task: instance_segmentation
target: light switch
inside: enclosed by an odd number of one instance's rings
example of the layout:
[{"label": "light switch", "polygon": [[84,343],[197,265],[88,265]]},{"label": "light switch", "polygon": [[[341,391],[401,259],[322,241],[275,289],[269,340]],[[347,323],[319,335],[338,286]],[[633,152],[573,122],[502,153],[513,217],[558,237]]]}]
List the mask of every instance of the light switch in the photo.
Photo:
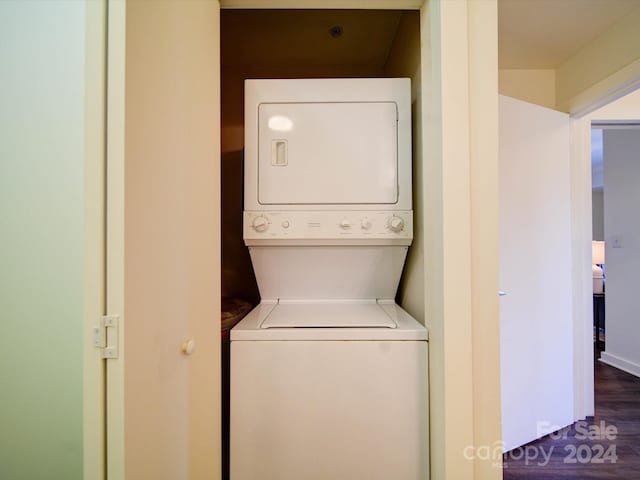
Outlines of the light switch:
[{"label": "light switch", "polygon": [[611,240],[612,248],[622,248],[622,237],[618,235],[617,236],[613,236]]}]

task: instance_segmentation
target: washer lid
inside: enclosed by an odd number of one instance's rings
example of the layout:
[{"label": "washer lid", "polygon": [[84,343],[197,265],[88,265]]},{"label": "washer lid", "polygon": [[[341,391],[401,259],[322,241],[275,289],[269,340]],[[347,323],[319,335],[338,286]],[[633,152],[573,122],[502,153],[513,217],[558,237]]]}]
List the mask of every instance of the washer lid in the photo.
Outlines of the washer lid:
[{"label": "washer lid", "polygon": [[375,328],[396,328],[397,326],[394,320],[376,303],[342,303],[279,303],[262,323],[260,328]]},{"label": "washer lid", "polygon": [[[347,302],[343,301],[321,302],[280,302],[267,300],[262,302],[231,330],[231,341],[266,341],[428,341],[428,333],[424,327],[391,300]],[[323,314],[330,315],[330,319],[320,318]],[[282,324],[287,321],[287,326],[274,326]],[[267,322],[274,312],[276,316]],[[347,313],[352,314],[347,318]]]}]

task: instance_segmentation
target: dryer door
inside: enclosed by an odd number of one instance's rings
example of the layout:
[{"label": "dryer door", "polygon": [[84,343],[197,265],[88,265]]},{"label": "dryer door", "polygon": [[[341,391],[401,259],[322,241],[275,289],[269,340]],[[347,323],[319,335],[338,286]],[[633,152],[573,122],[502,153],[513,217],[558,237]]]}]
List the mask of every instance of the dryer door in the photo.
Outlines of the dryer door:
[{"label": "dryer door", "polygon": [[397,104],[393,102],[362,102],[356,103],[265,103],[259,104],[258,201],[264,205],[396,204],[398,200]]}]

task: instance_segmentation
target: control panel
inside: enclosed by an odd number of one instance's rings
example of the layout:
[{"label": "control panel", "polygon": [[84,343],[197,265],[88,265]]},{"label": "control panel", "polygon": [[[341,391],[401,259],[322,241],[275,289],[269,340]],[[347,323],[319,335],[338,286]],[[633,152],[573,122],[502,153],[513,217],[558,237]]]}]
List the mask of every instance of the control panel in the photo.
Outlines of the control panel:
[{"label": "control panel", "polygon": [[412,239],[413,229],[413,211],[259,211],[244,211],[244,238],[247,244],[276,243],[271,241],[282,240],[289,244],[295,244],[296,239],[302,245],[311,243],[318,244],[393,244],[409,245]]}]

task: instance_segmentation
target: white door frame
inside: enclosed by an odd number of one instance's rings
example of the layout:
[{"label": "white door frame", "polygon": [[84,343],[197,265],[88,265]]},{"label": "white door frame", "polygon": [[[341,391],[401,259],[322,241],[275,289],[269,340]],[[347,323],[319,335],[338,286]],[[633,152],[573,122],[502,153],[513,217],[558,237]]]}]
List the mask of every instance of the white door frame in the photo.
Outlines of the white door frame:
[{"label": "white door frame", "polygon": [[[592,122],[612,120],[637,120],[640,115],[602,112],[599,109],[640,88],[640,75],[614,85],[608,85],[605,80],[599,91],[604,92],[594,98],[574,106],[571,111],[572,123],[572,156],[571,160],[572,178],[572,230],[574,249],[573,255],[574,265],[574,326],[575,370],[575,412],[576,420],[594,415],[595,409],[594,389],[593,324],[592,284],[591,261],[592,217],[591,138]],[[598,90],[598,84],[592,88]]]},{"label": "white door frame", "polygon": [[106,127],[105,123],[106,93],[105,75],[106,63],[106,0],[94,1],[85,1],[86,22],[85,43],[85,149],[84,172],[84,283],[83,382],[83,478],[87,480],[103,480],[105,475],[105,391],[104,362],[101,349],[94,347],[94,327],[105,311],[105,160]]},{"label": "white door frame", "polygon": [[[125,59],[126,37],[126,1],[107,1],[107,87],[106,196],[107,200],[106,219],[106,314],[119,314],[123,312],[125,303],[124,266],[124,238],[125,230],[124,204],[125,130]],[[109,360],[109,364],[106,370],[106,416],[107,420],[106,437],[106,479],[111,480],[125,480],[125,420],[124,416],[125,352],[121,347],[118,358]],[[119,345],[124,345],[124,328],[119,328]]]},{"label": "white door frame", "polygon": [[[573,254],[573,284],[574,362],[574,419],[579,420],[594,414],[593,343],[592,336],[593,310],[592,299],[591,246],[592,227],[591,208],[591,161],[590,122],[572,117],[571,122],[571,192],[572,212],[571,223]],[[588,129],[585,138],[585,125]]]}]

